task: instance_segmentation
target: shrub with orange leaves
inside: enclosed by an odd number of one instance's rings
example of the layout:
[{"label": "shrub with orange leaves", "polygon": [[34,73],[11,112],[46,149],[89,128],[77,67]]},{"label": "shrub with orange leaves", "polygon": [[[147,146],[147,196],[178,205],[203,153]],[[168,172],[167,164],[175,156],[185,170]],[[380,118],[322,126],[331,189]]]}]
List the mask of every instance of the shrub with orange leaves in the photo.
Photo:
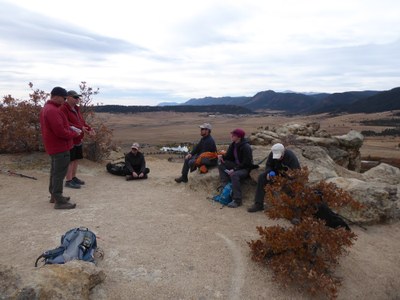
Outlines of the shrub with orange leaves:
[{"label": "shrub with orange leaves", "polygon": [[[13,98],[11,95],[4,96],[2,102],[0,102],[0,153],[20,153],[44,150],[41,137],[39,115],[41,109],[49,97],[49,94],[39,89],[34,90],[32,82],[28,84],[32,91],[29,95],[29,100],[21,100]],[[98,90],[87,86],[86,82],[82,82],[79,86],[82,96],[81,109],[82,113],[88,124],[98,133],[92,137],[87,136],[83,142],[88,146],[84,147],[85,157],[91,160],[98,161],[107,156],[110,151],[114,146],[111,141],[112,135],[112,131],[105,125],[103,121],[98,119],[95,115],[92,104],[93,96],[98,94]]]},{"label": "shrub with orange leaves", "polygon": [[333,270],[338,263],[340,257],[348,253],[348,248],[352,246],[357,237],[354,233],[343,228],[331,228],[325,225],[325,221],[314,217],[320,203],[325,202],[330,208],[337,209],[345,206],[360,210],[362,206],[347,193],[333,184],[322,182],[312,186],[308,182],[308,171],[306,167],[300,170],[288,171],[285,177],[275,177],[274,183],[266,186],[266,198],[268,210],[266,214],[273,219],[283,218],[291,221],[295,219],[295,225],[262,227],[257,227],[261,239],[248,242],[252,255],[252,259],[270,268],[274,273],[274,279],[284,285],[295,284],[306,289],[313,295],[323,293],[330,298],[336,298],[341,281],[333,275]]}]

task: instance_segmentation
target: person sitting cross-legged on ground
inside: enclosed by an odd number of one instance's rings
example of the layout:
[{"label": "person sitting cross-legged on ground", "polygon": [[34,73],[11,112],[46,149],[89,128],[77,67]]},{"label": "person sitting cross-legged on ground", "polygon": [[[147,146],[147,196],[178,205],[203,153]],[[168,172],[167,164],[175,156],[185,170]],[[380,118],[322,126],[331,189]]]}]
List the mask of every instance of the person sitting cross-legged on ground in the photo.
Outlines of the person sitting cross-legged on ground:
[{"label": "person sitting cross-legged on ground", "polygon": [[150,171],[149,168],[146,168],[146,164],[144,156],[139,150],[140,146],[137,142],[133,143],[131,147],[131,151],[125,155],[125,166],[124,171],[125,169],[126,180],[147,179],[147,175]]},{"label": "person sitting cross-legged on ground", "polygon": [[[176,183],[188,182],[188,176],[189,170],[194,171],[196,168],[195,162],[199,155],[206,152],[212,152],[216,153],[217,149],[215,142],[211,135],[212,126],[208,123],[203,123],[205,124],[200,125],[200,134],[202,137],[199,142],[190,153],[185,156],[184,164],[181,172],[181,176],[175,179]],[[217,163],[217,159],[212,159],[205,157],[201,159],[201,165],[204,165],[208,167],[215,166]]]},{"label": "person sitting cross-legged on ground", "polygon": [[273,181],[273,177],[283,175],[287,171],[291,169],[300,169],[300,165],[298,160],[296,156],[293,151],[284,147],[281,143],[277,143],[272,146],[270,154],[268,156],[264,172],[259,175],[257,185],[254,204],[249,209],[248,207],[248,212],[255,212],[264,210],[265,186],[267,184],[271,184]]},{"label": "person sitting cross-legged on ground", "polygon": [[253,167],[253,159],[252,150],[248,142],[245,138],[245,133],[242,129],[238,128],[231,132],[231,138],[232,142],[227,150],[226,154],[217,156],[220,163],[218,167],[220,177],[221,185],[225,186],[230,180],[232,184],[232,201],[226,206],[233,208],[235,208],[242,205],[242,195],[240,183],[240,180],[249,176],[249,173]]}]

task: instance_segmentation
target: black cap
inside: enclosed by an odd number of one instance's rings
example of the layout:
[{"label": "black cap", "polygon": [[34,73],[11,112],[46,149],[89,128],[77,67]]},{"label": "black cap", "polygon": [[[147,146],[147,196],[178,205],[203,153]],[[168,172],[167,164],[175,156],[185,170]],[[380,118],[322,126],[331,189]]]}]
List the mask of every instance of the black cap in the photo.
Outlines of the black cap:
[{"label": "black cap", "polygon": [[51,96],[56,96],[67,97],[67,92],[64,88],[60,87],[54,87],[51,92]]},{"label": "black cap", "polygon": [[71,90],[67,92],[68,96],[77,97],[81,97],[82,95],[77,93],[76,91],[72,90]]}]

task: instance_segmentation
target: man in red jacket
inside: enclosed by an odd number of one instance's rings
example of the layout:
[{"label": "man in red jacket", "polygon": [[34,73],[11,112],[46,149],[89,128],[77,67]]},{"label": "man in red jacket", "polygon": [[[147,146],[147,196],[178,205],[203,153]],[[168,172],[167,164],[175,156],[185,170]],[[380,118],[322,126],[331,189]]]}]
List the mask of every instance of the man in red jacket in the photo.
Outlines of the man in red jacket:
[{"label": "man in red jacket", "polygon": [[55,87],[51,92],[51,96],[50,100],[46,102],[40,113],[40,120],[42,137],[45,149],[51,159],[51,163],[49,189],[51,195],[50,204],[55,202],[54,209],[72,209],[76,207],[76,203],[69,203],[70,197],[63,197],[63,180],[67,172],[70,159],[70,149],[72,148],[73,144],[72,140],[80,134],[70,128],[69,124],[67,119],[60,109],[60,106],[65,102],[67,95],[67,91],[60,87]]},{"label": "man in red jacket", "polygon": [[78,189],[86,183],[84,181],[76,177],[77,170],[78,166],[78,160],[83,158],[83,153],[82,140],[85,132],[90,135],[94,135],[95,131],[86,123],[80,112],[80,109],[78,105],[81,95],[71,89],[67,94],[67,101],[61,106],[61,110],[67,118],[70,126],[75,129],[76,128],[82,131],[79,136],[73,139],[73,147],[70,152],[70,161],[68,169],[66,176],[66,180],[65,185],[67,187]]}]

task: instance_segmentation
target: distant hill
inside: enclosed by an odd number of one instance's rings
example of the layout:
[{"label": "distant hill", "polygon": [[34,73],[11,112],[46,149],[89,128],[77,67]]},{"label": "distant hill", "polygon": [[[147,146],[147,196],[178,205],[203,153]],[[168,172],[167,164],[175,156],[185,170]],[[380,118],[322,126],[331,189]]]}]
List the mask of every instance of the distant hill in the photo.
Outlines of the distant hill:
[{"label": "distant hill", "polygon": [[241,96],[243,97],[214,97],[194,98],[189,100],[182,104],[180,105],[233,105],[244,106],[243,104],[247,101],[253,97],[247,97]]},{"label": "distant hill", "polygon": [[397,87],[390,90],[377,93],[375,95],[362,99],[358,100],[354,102],[346,108],[346,111],[352,113],[357,113],[361,112],[366,113],[370,113],[387,111],[396,110],[400,110],[400,87]]},{"label": "distant hill", "polygon": [[329,113],[352,112],[376,112],[400,109],[400,88],[395,88],[389,91],[352,91],[340,93],[307,93],[285,92],[277,92],[270,90],[259,92],[251,97],[210,97],[191,99],[181,105],[211,105],[215,104],[222,105],[235,105],[244,107],[253,111],[262,110],[266,110],[281,111],[286,113],[303,114],[314,114],[327,112]]},{"label": "distant hill", "polygon": [[278,110],[287,112],[292,113],[303,113],[308,112],[310,108],[319,101],[313,97],[302,94],[296,93],[278,93],[271,90],[259,92],[243,105],[247,108],[254,110],[266,109],[271,110]]},{"label": "distant hill", "polygon": [[178,105],[181,103],[173,102],[162,102],[156,105],[159,106],[173,106]]},{"label": "distant hill", "polygon": [[321,97],[319,102],[313,107],[311,112],[314,113],[335,112],[346,111],[348,106],[361,99],[367,98],[371,96],[375,95],[379,93],[378,91],[352,91],[350,92],[337,93],[329,94],[325,94],[325,97]]}]

